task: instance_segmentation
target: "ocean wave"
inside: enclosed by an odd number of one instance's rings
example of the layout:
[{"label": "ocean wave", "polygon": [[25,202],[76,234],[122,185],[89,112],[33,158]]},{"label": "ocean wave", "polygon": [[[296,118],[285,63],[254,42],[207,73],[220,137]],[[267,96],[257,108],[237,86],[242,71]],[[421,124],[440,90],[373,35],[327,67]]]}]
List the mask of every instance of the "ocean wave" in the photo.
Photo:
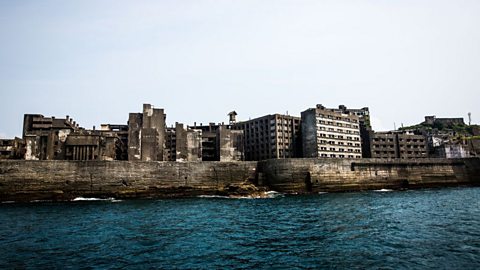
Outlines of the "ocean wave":
[{"label": "ocean wave", "polygon": [[374,192],[391,192],[394,190],[390,189],[381,189],[377,190],[374,190]]},{"label": "ocean wave", "polygon": [[86,201],[103,201],[116,202],[120,202],[123,200],[118,200],[114,198],[110,197],[111,198],[89,198],[81,197],[77,197],[72,200],[73,202]]},{"label": "ocean wave", "polygon": [[196,197],[201,198],[219,198],[226,199],[230,198],[229,196],[213,195],[200,195]]},{"label": "ocean wave", "polygon": [[227,196],[217,195],[202,195],[196,196],[199,198],[204,198],[225,199],[256,199],[275,198],[282,197],[286,196],[282,193],[274,191],[268,191],[260,193],[249,195],[231,195]]}]

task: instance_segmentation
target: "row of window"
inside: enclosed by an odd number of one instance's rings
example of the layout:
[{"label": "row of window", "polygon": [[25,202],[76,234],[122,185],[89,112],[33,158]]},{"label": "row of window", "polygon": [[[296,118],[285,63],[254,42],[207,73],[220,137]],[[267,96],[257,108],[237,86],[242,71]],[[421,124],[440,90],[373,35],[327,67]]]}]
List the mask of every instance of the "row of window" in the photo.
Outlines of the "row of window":
[{"label": "row of window", "polygon": [[[400,154],[404,154],[406,153],[410,155],[412,154],[419,155],[426,155],[426,151],[411,151],[403,152],[405,151],[400,151]],[[374,154],[378,155],[385,154],[395,154],[395,152],[393,151],[374,151]]]},{"label": "row of window", "polygon": [[354,119],[346,118],[337,116],[327,115],[319,114],[318,117],[323,118],[338,120],[343,121],[349,122],[358,123],[358,120]]},{"label": "row of window", "polygon": [[319,125],[318,130],[322,131],[326,131],[338,133],[356,134],[359,134],[359,132],[355,130],[338,129],[336,130],[333,128],[327,128]]},{"label": "row of window", "polygon": [[320,144],[326,144],[335,145],[335,144],[343,146],[344,145],[351,146],[360,147],[360,143],[356,143],[348,142],[347,143],[343,142],[339,142],[323,140],[320,140]]},{"label": "row of window", "polygon": [[[373,148],[393,148],[396,146],[393,144],[387,144],[381,145],[377,144],[373,144]],[[423,145],[404,145],[402,144],[401,143],[400,148],[424,148],[427,146]]]},{"label": "row of window", "polygon": [[335,122],[329,121],[319,120],[318,123],[321,124],[333,126],[343,127],[357,129],[360,127],[357,125],[347,124],[343,124],[339,122],[333,123]]},{"label": "row of window", "polygon": [[[393,142],[393,138],[374,138],[373,141],[376,142]],[[408,144],[408,142],[416,142],[423,143],[426,141],[423,139],[407,139],[405,140]],[[404,140],[405,139],[399,138],[399,142],[403,142]]]},{"label": "row of window", "polygon": [[338,135],[330,134],[321,133],[320,132],[319,137],[328,138],[334,138],[344,140],[344,139],[347,140],[359,141],[360,140],[359,137],[355,137],[347,136]]},{"label": "row of window", "polygon": [[319,156],[322,157],[326,157],[337,158],[335,157],[344,158],[361,158],[361,156],[347,155],[348,156],[341,154],[337,156],[336,154],[327,154],[323,153]]},{"label": "row of window", "polygon": [[357,153],[361,153],[360,149],[352,149],[348,148],[348,149],[341,148],[329,147],[330,148],[324,147],[323,146],[319,148],[321,149],[319,150],[324,151],[341,152],[346,152]]}]

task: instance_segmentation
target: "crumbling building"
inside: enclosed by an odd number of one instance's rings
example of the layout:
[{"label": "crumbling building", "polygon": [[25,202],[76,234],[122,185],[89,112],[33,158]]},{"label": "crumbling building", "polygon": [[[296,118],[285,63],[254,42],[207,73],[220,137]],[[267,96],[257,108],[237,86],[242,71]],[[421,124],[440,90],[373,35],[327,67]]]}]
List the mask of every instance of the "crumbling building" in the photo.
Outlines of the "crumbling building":
[{"label": "crumbling building", "polygon": [[360,134],[359,117],[353,113],[324,108],[320,103],[314,108],[309,109],[301,113],[302,127],[303,157],[310,158],[362,158],[362,153]]},{"label": "crumbling building", "polygon": [[166,153],[164,152],[166,135],[166,115],[163,109],[155,109],[151,104],[143,104],[143,113],[130,113],[128,123],[128,160],[155,161],[162,161],[167,159]]},{"label": "crumbling building", "polygon": [[81,129],[77,123],[67,115],[66,118],[45,117],[39,114],[25,114],[24,117],[23,134],[23,138],[25,142],[25,160],[62,160],[66,159],[66,148],[65,143],[68,135],[73,132]]},{"label": "crumbling building", "polygon": [[374,132],[371,138],[371,154],[372,158],[392,159],[397,158],[403,159],[426,158],[428,157],[426,137],[422,135],[415,135],[415,134],[403,131],[390,131],[388,132]]},{"label": "crumbling building", "polygon": [[234,124],[234,129],[244,131],[244,144],[245,160],[254,161],[275,158],[290,158],[301,157],[301,151],[300,118],[287,115],[273,114]]},{"label": "crumbling building", "polygon": [[[244,139],[243,130],[234,130],[232,125],[210,123],[207,125],[200,124],[198,127],[195,122],[192,128],[202,131],[202,161],[240,161],[244,160]],[[230,123],[234,124],[235,121],[232,122],[232,117]]]},{"label": "crumbling building", "polygon": [[0,139],[0,159],[23,159],[24,157],[24,141],[20,138],[15,137],[17,138],[11,139]]}]

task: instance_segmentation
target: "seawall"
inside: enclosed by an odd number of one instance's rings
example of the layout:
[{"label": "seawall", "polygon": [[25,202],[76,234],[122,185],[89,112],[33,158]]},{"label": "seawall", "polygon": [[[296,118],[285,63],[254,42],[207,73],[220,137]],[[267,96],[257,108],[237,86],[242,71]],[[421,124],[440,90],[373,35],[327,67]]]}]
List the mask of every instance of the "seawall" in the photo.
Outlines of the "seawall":
[{"label": "seawall", "polygon": [[255,162],[164,162],[98,161],[40,161],[10,160],[0,161],[0,201],[65,200],[70,200],[76,197],[106,197],[123,198],[180,197],[202,195],[245,195],[258,193],[267,190],[271,190],[288,193],[301,193],[334,192],[376,189],[393,189],[456,186],[465,185],[474,186],[480,185],[480,159],[476,158],[462,159],[382,160],[376,159],[278,159]]},{"label": "seawall", "polygon": [[469,185],[473,186],[480,185],[480,158],[469,158],[467,159],[420,159],[412,160],[356,159],[281,159],[261,161],[258,165],[259,183],[263,184],[276,191],[291,193],[328,192],[380,189],[391,189],[437,187]]},{"label": "seawall", "polygon": [[126,198],[177,197],[216,194],[238,194],[254,192],[255,186],[248,184],[255,178],[257,162],[162,162],[98,161],[13,161],[0,161],[0,201],[64,200],[70,200],[76,197],[103,197]]}]

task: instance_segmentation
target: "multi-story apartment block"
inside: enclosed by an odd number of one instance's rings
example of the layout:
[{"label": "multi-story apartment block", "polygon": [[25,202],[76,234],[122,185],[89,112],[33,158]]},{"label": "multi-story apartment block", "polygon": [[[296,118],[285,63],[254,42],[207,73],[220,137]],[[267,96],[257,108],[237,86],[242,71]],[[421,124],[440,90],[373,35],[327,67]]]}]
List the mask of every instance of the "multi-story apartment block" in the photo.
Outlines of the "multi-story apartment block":
[{"label": "multi-story apartment block", "polygon": [[372,131],[369,108],[368,107],[364,107],[360,109],[356,109],[348,108],[344,105],[339,105],[338,108],[328,108],[328,110],[331,110],[337,113],[348,114],[352,114],[358,116],[360,131],[361,142],[362,150],[362,157],[369,158],[371,153],[370,144],[371,139],[370,138]]},{"label": "multi-story apartment block", "polygon": [[316,108],[309,109],[301,113],[302,127],[303,157],[310,158],[362,158],[362,151],[360,135],[359,117],[351,113],[340,112],[333,109],[328,109],[321,105],[317,105]]},{"label": "multi-story apartment block", "polygon": [[234,124],[234,129],[240,130],[244,130],[244,142],[245,160],[261,160],[275,158],[288,158],[301,157],[300,118],[287,115],[273,114]]},{"label": "multi-story apartment block", "polygon": [[389,132],[374,132],[371,139],[371,154],[372,158],[379,158],[388,159],[399,158],[403,159],[422,158],[428,158],[427,147],[427,143],[425,137],[422,135],[417,135],[400,131],[391,131]]}]

